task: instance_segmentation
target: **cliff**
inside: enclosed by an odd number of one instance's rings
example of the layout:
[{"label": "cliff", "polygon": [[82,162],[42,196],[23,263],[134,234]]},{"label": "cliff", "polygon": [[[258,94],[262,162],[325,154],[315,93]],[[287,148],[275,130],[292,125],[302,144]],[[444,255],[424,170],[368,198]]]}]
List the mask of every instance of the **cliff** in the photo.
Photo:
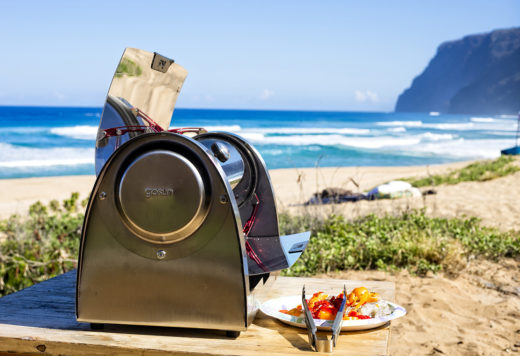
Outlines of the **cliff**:
[{"label": "cliff", "polygon": [[489,33],[467,36],[460,40],[445,42],[438,47],[437,52],[424,71],[413,80],[411,87],[407,89],[400,95],[396,104],[395,112],[432,112],[482,114],[516,114],[520,109],[520,27],[511,29],[497,30]]}]

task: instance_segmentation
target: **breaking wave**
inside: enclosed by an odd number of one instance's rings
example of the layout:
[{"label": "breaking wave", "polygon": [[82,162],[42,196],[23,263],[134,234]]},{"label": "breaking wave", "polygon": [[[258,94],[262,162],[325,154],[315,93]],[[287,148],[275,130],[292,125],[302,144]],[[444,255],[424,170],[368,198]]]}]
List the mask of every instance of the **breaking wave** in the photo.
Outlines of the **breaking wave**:
[{"label": "breaking wave", "polygon": [[90,164],[94,163],[94,148],[40,148],[22,147],[4,143],[0,143],[0,167],[12,168],[21,167],[47,167],[60,165],[69,166],[73,165]]},{"label": "breaking wave", "polygon": [[75,139],[86,140],[95,140],[97,134],[98,126],[78,125],[79,126],[65,127],[57,127],[50,129],[50,132],[55,135],[70,137]]},{"label": "breaking wave", "polygon": [[483,122],[487,123],[490,122],[494,122],[495,120],[494,118],[486,117],[487,118],[476,117],[472,117],[471,120],[473,122]]},{"label": "breaking wave", "polygon": [[421,121],[390,121],[386,122],[376,122],[376,125],[381,126],[394,126],[413,127],[419,127],[423,125],[423,122]]}]

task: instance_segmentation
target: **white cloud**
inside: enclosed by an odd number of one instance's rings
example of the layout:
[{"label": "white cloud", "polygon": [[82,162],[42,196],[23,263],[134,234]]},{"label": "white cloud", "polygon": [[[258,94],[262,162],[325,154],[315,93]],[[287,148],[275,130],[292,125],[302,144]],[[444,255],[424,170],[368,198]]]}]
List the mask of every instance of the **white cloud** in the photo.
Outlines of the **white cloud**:
[{"label": "white cloud", "polygon": [[264,89],[259,97],[259,99],[263,100],[267,100],[271,98],[275,94],[274,91],[268,89]]},{"label": "white cloud", "polygon": [[355,90],[355,100],[358,102],[370,102],[375,103],[379,102],[379,97],[377,93],[369,90],[361,91],[363,90]]}]

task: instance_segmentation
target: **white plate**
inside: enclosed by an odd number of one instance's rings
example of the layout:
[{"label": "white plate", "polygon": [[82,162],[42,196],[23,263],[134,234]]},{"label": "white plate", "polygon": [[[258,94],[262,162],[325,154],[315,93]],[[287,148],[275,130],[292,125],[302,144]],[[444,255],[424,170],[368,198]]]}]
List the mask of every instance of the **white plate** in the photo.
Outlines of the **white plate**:
[{"label": "white plate", "polygon": [[[263,313],[290,325],[302,328],[306,328],[304,316],[300,317],[293,316],[279,312],[281,309],[289,310],[301,304],[301,296],[287,296],[269,300],[263,303],[260,308]],[[387,316],[368,319],[354,320],[344,320],[342,326],[342,331],[349,331],[370,329],[378,327],[392,320],[403,316],[406,314],[406,310],[402,307],[396,304],[389,302],[387,302],[393,312]],[[333,320],[314,319],[315,324],[319,330],[330,330],[333,324]]]}]

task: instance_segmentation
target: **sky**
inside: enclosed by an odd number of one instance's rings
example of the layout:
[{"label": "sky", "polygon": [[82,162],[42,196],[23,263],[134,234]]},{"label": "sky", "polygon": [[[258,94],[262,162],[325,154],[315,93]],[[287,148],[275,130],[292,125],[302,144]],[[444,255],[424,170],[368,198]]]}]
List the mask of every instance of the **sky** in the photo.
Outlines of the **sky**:
[{"label": "sky", "polygon": [[466,35],[520,26],[520,0],[356,1],[126,1],[18,1],[0,0],[0,105],[71,106],[102,106],[115,69],[125,47],[134,47],[165,55],[187,69],[189,73],[177,102],[177,107],[200,108],[349,111],[393,111],[398,95],[409,86],[414,77],[422,72],[442,42],[461,38]]}]

